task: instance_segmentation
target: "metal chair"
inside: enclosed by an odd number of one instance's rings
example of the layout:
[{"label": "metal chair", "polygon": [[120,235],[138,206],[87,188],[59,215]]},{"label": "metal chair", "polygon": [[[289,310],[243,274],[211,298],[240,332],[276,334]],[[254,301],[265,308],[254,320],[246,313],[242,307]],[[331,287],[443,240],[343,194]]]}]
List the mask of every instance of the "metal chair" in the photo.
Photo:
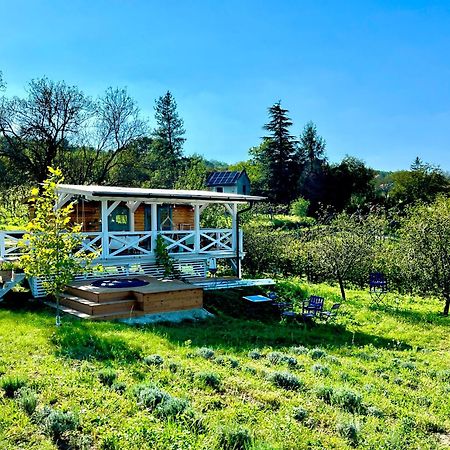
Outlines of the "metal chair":
[{"label": "metal chair", "polygon": [[384,304],[384,298],[388,291],[388,284],[384,274],[378,272],[374,272],[369,274],[369,292],[372,299],[372,302],[378,304],[376,305]]},{"label": "metal chair", "polygon": [[322,319],[326,321],[332,320],[336,318],[339,307],[340,309],[341,304],[340,303],[336,303],[331,307],[330,311],[321,311],[320,314],[320,319]]}]

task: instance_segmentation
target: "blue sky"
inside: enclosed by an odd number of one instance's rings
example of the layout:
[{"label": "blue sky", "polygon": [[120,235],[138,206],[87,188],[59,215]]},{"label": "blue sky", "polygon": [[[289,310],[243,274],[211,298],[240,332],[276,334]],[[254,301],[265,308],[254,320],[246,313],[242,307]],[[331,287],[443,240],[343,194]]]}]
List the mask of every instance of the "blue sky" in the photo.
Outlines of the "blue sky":
[{"label": "blue sky", "polygon": [[312,119],[327,142],[327,153],[331,161],[338,161],[346,154],[358,156],[374,167],[381,169],[407,168],[416,156],[450,170],[450,1],[288,1],[183,0],[173,1],[116,0],[66,1],[0,0],[0,67],[8,84],[8,93],[22,95],[29,79],[43,76],[77,85],[90,96],[100,94],[109,86],[126,86],[152,124],[154,99],[169,89],[175,95],[187,132],[186,153],[198,152],[209,158],[231,162],[246,159],[248,148],[259,143],[267,117],[267,107],[279,100],[289,109],[294,122],[293,133],[299,134],[305,122]]}]

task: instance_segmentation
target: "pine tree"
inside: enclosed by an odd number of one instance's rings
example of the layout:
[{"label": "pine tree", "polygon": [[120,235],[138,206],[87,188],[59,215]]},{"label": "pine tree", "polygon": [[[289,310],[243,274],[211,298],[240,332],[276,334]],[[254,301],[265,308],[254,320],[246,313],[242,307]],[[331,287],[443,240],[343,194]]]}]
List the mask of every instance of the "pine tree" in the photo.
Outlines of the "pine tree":
[{"label": "pine tree", "polygon": [[169,174],[167,182],[169,185],[163,187],[172,187],[178,177],[180,163],[183,153],[182,151],[185,140],[184,136],[185,132],[183,120],[179,116],[177,109],[177,104],[171,92],[167,91],[165,95],[156,100],[155,105],[155,116],[157,123],[157,127],[152,134],[155,138],[155,147],[165,161],[167,170]]},{"label": "pine tree", "polygon": [[306,124],[300,137],[299,156],[304,164],[305,163],[311,170],[318,163],[325,161],[325,146],[326,148],[325,140],[320,136],[318,134],[316,125],[311,121]]},{"label": "pine tree", "polygon": [[263,163],[267,168],[269,195],[272,201],[279,203],[287,203],[294,199],[296,195],[296,180],[298,163],[297,159],[296,150],[297,143],[294,137],[289,133],[289,129],[292,125],[292,121],[288,116],[288,110],[281,107],[281,102],[277,102],[268,109],[270,120],[263,128],[271,134],[263,138],[266,144],[263,148],[264,153],[260,156]]}]

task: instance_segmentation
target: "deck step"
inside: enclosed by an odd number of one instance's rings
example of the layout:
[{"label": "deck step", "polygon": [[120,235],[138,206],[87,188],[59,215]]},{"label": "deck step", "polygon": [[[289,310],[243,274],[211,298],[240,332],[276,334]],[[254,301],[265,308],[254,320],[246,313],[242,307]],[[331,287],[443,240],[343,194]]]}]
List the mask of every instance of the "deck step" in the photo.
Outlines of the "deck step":
[{"label": "deck step", "polygon": [[98,315],[120,313],[126,312],[128,314],[139,306],[138,305],[135,299],[118,300],[99,303],[80,297],[65,293],[61,295],[60,302],[62,305],[89,315]]}]

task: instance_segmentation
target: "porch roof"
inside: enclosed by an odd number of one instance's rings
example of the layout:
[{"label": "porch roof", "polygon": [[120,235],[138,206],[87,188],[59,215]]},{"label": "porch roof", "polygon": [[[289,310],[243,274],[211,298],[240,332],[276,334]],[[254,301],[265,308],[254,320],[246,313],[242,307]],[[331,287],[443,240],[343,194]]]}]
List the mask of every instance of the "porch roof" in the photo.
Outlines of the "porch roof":
[{"label": "porch roof", "polygon": [[128,201],[133,200],[138,200],[143,201],[148,200],[152,200],[159,203],[188,203],[193,202],[197,203],[201,202],[220,203],[243,203],[266,200],[266,197],[245,195],[199,190],[181,190],[159,189],[150,189],[110,186],[82,185],[72,185],[62,184],[58,186],[59,193],[66,194],[81,195],[88,199],[97,200],[103,200],[107,199]]}]

